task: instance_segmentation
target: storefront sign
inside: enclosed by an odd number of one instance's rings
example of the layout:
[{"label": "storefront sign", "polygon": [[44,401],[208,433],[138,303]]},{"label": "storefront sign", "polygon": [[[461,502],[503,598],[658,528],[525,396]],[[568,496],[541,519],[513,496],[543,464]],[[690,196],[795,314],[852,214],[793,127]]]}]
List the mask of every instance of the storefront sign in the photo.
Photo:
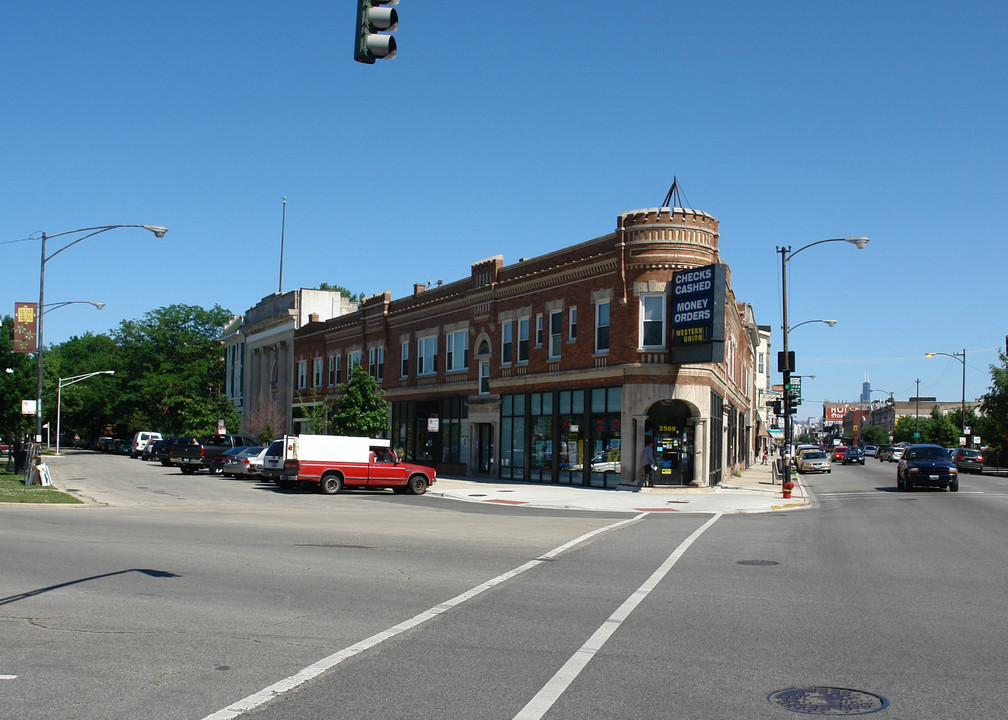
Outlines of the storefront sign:
[{"label": "storefront sign", "polygon": [[671,359],[673,363],[712,362],[722,362],[724,353],[723,349],[725,326],[726,265],[720,263],[677,272],[673,275],[671,299]]}]

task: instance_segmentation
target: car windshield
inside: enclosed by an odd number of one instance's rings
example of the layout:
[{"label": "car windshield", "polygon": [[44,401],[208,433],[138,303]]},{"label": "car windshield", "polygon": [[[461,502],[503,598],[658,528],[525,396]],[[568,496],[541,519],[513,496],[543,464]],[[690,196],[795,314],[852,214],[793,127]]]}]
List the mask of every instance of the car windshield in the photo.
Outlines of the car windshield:
[{"label": "car windshield", "polygon": [[822,452],[816,451],[810,451],[803,454],[803,459],[826,459],[826,454]]},{"label": "car windshield", "polygon": [[915,448],[907,451],[906,456],[908,460],[914,460],[935,461],[948,459],[947,453],[944,449],[936,447],[932,448]]}]

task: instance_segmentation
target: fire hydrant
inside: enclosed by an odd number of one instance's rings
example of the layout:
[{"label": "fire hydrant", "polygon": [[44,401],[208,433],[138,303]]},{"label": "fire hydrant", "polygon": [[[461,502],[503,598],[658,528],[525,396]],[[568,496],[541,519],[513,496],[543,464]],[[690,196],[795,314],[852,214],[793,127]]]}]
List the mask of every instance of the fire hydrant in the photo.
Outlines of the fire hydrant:
[{"label": "fire hydrant", "polygon": [[783,498],[787,499],[791,498],[791,494],[794,486],[794,482],[788,481],[783,483]]}]

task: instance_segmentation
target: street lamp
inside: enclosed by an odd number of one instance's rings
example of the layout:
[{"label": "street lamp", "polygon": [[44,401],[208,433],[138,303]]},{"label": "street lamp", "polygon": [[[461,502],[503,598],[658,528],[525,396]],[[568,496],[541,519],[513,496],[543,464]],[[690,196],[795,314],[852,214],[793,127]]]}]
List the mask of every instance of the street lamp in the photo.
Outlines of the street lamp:
[{"label": "street lamp", "polygon": [[962,403],[961,407],[962,435],[965,441],[966,433],[965,398],[965,375],[966,365],[965,361],[966,355],[965,347],[961,353],[954,353],[930,352],[925,354],[925,357],[929,359],[934,356],[938,355],[955,358],[962,363]]},{"label": "street lamp", "polygon": [[53,310],[72,304],[88,304],[93,305],[96,309],[101,310],[105,307],[105,303],[98,301],[62,301],[64,302],[54,303],[49,305],[44,312],[48,313]]},{"label": "street lamp", "polygon": [[792,331],[797,328],[803,325],[811,323],[822,323],[826,324],[831,328],[836,325],[837,321],[832,319],[817,319],[813,320],[807,320],[790,327],[789,330]]},{"label": "street lamp", "polygon": [[74,384],[97,375],[105,374],[114,375],[116,371],[98,371],[70,377],[66,378],[59,378],[58,391],[57,430],[56,455],[59,456],[60,444],[61,398],[61,392],[63,387]]},{"label": "street lamp", "polygon": [[[790,374],[793,370],[790,364],[788,337],[789,332],[788,319],[787,276],[787,263],[797,254],[811,247],[825,243],[838,242],[844,242],[852,244],[859,249],[863,249],[869,241],[869,237],[853,237],[825,239],[808,244],[792,252],[790,246],[782,246],[775,249],[781,256],[782,308],[783,350],[784,366],[783,373],[785,420],[785,449],[781,455],[786,458],[790,451],[792,427],[790,415],[787,411],[790,398]],[[784,482],[790,482],[790,464],[785,460],[784,475]]]},{"label": "street lamp", "polygon": [[[138,225],[122,224],[82,228],[49,235],[43,232],[41,238],[41,254],[39,300],[37,311],[37,346],[36,359],[37,363],[36,432],[36,437],[41,438],[42,422],[43,351],[44,345],[43,337],[44,295],[45,284],[44,280],[45,268],[46,263],[64,250],[82,241],[101,233],[120,228],[140,228],[150,231],[158,238],[163,238],[168,231],[166,227],[158,225]],[[87,233],[46,256],[46,244],[49,239],[78,233]]]}]

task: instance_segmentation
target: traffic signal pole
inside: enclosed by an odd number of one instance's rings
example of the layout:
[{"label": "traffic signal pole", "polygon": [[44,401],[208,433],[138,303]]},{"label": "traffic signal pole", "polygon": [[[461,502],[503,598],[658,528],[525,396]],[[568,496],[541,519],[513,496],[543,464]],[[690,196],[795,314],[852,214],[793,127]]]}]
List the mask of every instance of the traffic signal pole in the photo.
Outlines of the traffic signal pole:
[{"label": "traffic signal pole", "polygon": [[791,247],[781,247],[777,249],[781,253],[782,311],[782,318],[783,354],[785,365],[783,372],[783,399],[784,421],[784,448],[781,453],[784,465],[783,472],[783,483],[791,482],[790,459],[789,455],[792,442],[792,424],[790,416],[791,407],[790,388],[790,359],[788,343],[788,308],[787,285],[787,254]]}]

